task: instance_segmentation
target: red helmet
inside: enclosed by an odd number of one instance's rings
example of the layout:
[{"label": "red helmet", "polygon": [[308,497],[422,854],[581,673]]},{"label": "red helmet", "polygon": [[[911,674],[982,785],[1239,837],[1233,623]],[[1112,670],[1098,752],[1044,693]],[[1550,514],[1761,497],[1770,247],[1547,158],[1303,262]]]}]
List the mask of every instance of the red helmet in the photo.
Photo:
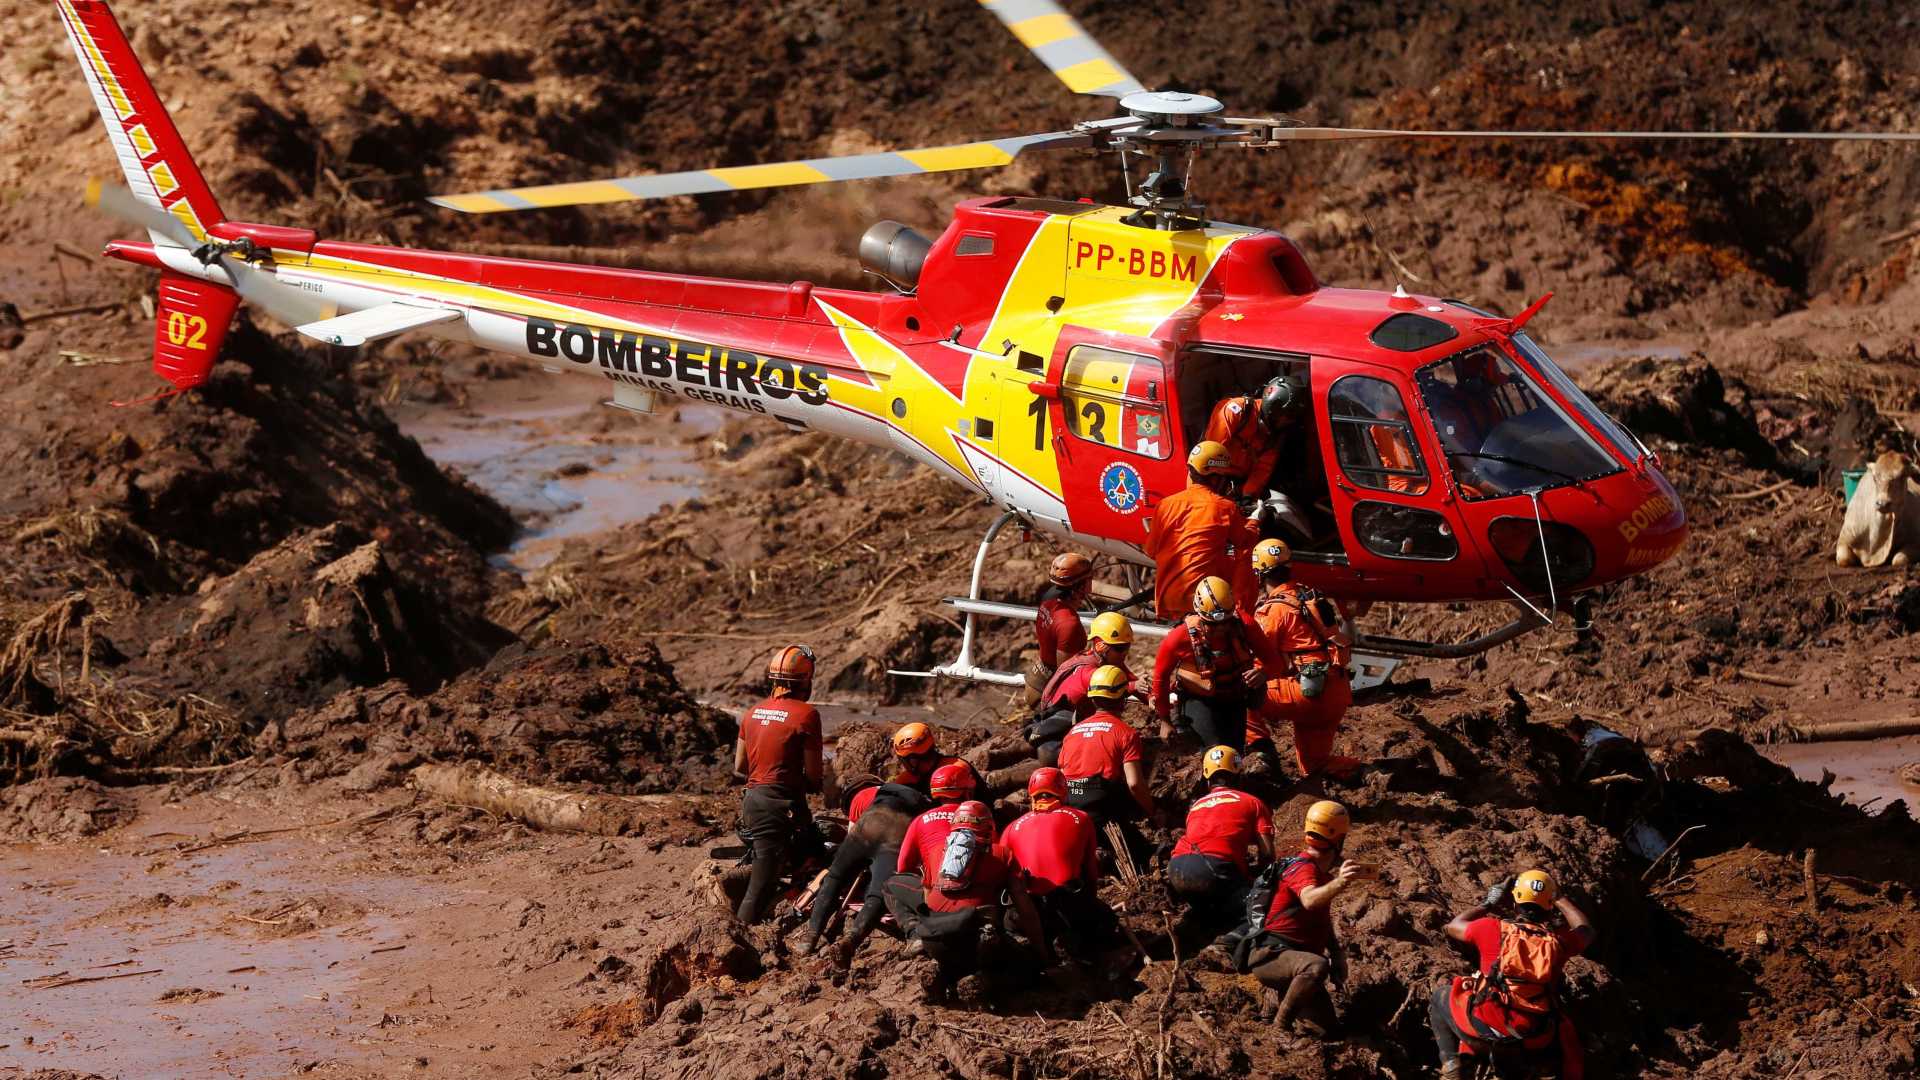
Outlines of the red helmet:
[{"label": "red helmet", "polygon": [[1068,789],[1063,771],[1054,767],[1042,767],[1035,770],[1030,776],[1027,787],[1029,798],[1035,809],[1047,810],[1065,800]]},{"label": "red helmet", "polygon": [[953,802],[969,798],[975,790],[975,778],[972,768],[963,762],[953,761],[936,768],[929,779],[929,794],[937,800]]},{"label": "red helmet", "polygon": [[993,820],[990,812],[985,803],[975,800],[969,800],[958,804],[954,814],[953,825],[954,829],[964,829],[984,838],[991,839],[993,831]]}]

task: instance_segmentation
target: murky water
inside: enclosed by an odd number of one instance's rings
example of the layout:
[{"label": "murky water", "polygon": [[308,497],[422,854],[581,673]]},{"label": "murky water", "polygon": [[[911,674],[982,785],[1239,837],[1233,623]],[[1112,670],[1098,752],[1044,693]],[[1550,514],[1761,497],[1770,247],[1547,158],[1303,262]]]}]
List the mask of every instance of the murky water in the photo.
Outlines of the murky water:
[{"label": "murky water", "polygon": [[1848,801],[1877,811],[1897,799],[1905,799],[1911,807],[1920,808],[1920,787],[1904,782],[1897,773],[1902,766],[1920,761],[1920,735],[1892,739],[1776,744],[1761,748],[1764,756],[1793,770],[1798,777],[1818,783],[1825,769],[1835,775],[1832,790],[1845,796]]},{"label": "murky water", "polygon": [[687,410],[685,417],[616,415],[610,425],[600,414],[605,390],[587,380],[556,378],[514,380],[509,387],[476,394],[470,413],[445,407],[408,407],[396,411],[396,420],[438,464],[453,468],[512,510],[524,525],[521,534],[496,561],[524,572],[542,567],[554,557],[564,541],[644,518],[666,505],[698,495],[703,474],[690,449],[678,441],[686,435],[715,430],[720,417],[706,410]]},{"label": "murky water", "polygon": [[[354,1016],[356,979],[390,960],[396,930],[386,914],[401,898],[417,904],[428,884],[362,875],[337,878],[316,891],[310,874],[303,881],[297,843],[238,845],[165,860],[139,854],[168,842],[158,838],[124,851],[22,847],[0,848],[0,1071],[54,1067],[126,1077],[213,1076],[260,1077],[288,1075],[301,1063],[337,1055],[345,1028],[366,1019]],[[340,923],[278,938],[275,927],[247,921],[249,912],[317,899]],[[219,993],[204,1000],[160,1001],[164,992],[188,988]],[[47,985],[56,976],[72,979],[127,976],[62,986]]]}]

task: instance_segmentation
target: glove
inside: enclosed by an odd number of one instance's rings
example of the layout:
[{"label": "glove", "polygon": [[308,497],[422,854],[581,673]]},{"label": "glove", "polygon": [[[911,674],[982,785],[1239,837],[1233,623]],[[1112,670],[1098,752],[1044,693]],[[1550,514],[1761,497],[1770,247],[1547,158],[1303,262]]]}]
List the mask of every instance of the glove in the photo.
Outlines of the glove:
[{"label": "glove", "polygon": [[1510,894],[1513,884],[1513,879],[1509,878],[1501,881],[1490,887],[1484,899],[1483,907],[1490,909],[1498,907],[1505,898]]}]

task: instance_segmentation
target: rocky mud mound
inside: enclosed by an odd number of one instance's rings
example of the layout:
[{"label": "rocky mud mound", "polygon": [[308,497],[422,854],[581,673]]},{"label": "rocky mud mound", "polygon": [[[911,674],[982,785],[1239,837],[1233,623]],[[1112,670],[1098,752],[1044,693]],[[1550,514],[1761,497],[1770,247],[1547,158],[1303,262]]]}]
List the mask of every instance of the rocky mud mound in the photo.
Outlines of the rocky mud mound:
[{"label": "rocky mud mound", "polygon": [[349,791],[368,791],[404,782],[408,770],[426,761],[482,763],[525,782],[585,785],[610,793],[715,792],[727,786],[737,725],[729,714],[699,704],[677,681],[673,669],[651,644],[624,651],[599,643],[554,641],[536,649],[508,648],[483,669],[470,672],[430,695],[416,696],[397,681],[341,694],[322,706],[301,711],[260,735],[254,749],[271,760],[290,762],[300,778],[311,781],[342,776]]},{"label": "rocky mud mound", "polygon": [[[703,907],[651,932],[644,955],[589,984],[589,1003],[569,1015],[597,1047],[592,1060],[610,1076],[723,1070],[739,1075],[1133,1075],[1350,1077],[1409,1076],[1434,1063],[1423,1003],[1432,985],[1469,967],[1439,928],[1516,868],[1547,866],[1593,918],[1601,936],[1592,953],[1569,964],[1566,1004],[1582,1031],[1593,1075],[1728,1076],[1820,1074],[1835,1077],[1913,1075],[1920,960],[1900,945],[1920,931],[1920,832],[1901,807],[1870,816],[1787,774],[1723,731],[1652,754],[1626,743],[1592,761],[1575,727],[1537,719],[1516,695],[1500,703],[1451,707],[1409,699],[1354,714],[1353,750],[1375,764],[1352,784],[1303,791],[1282,778],[1254,782],[1290,838],[1308,802],[1326,793],[1347,803],[1356,820],[1348,856],[1378,865],[1381,878],[1336,908],[1352,970],[1338,996],[1347,1038],[1327,1045],[1275,1032],[1256,984],[1208,955],[1173,966],[1164,895],[1149,882],[1105,885],[1153,958],[1145,965],[1123,944],[1096,966],[1119,976],[1007,970],[997,991],[962,982],[957,1000],[922,1001],[928,965],[883,936],[867,947],[849,975],[788,955],[777,933],[725,931],[704,891],[689,887],[688,902]],[[1190,747],[1172,751],[1151,742],[1157,799],[1178,806],[1200,785]]]}]

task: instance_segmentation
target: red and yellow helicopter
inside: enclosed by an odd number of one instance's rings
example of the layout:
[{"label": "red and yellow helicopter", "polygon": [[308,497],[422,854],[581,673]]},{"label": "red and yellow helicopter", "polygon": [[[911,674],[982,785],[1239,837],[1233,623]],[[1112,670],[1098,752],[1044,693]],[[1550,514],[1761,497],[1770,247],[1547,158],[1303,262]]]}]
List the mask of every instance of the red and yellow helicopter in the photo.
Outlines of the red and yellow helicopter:
[{"label": "red and yellow helicopter", "polygon": [[1118,155],[1129,183],[1126,206],[1028,196],[969,199],[936,239],[884,221],[861,238],[860,261],[891,287],[871,292],[716,279],[320,240],[313,230],[232,221],[222,213],[105,2],[58,0],[59,11],[129,185],[91,188],[89,200],[149,230],[149,240],[112,242],[107,254],[160,271],[155,370],[182,391],[205,379],[242,298],[320,342],[350,347],[416,330],[520,356],[607,383],[611,405],[646,413],[661,398],[704,402],[896,449],[1005,508],[978,551],[961,657],[935,674],[1014,683],[1020,676],[981,670],[970,660],[975,616],[1031,617],[1031,609],[983,600],[980,579],[993,538],[1013,521],[1111,555],[1129,566],[1136,588],[1153,505],[1187,483],[1185,459],[1216,402],[1284,376],[1300,389],[1294,442],[1267,494],[1288,504],[1300,579],[1344,601],[1508,601],[1515,620],[1472,641],[1441,644],[1358,635],[1361,687],[1385,677],[1397,656],[1466,656],[1548,623],[1569,596],[1649,569],[1674,555],[1687,537],[1686,513],[1654,454],[1585,396],[1523,329],[1545,298],[1510,319],[1445,298],[1323,286],[1293,243],[1276,231],[1209,220],[1188,183],[1199,150],[1277,148],[1301,140],[1400,138],[1601,138],[1920,139],[1911,133],[1424,131],[1330,128],[1225,116],[1220,102],[1197,94],[1147,91],[1051,0],[981,0],[1072,91],[1117,99],[1121,114],[1056,132],[949,146],[480,192],[434,199],[454,211],[485,213],[1003,166],[1025,152],[1079,148]]}]

